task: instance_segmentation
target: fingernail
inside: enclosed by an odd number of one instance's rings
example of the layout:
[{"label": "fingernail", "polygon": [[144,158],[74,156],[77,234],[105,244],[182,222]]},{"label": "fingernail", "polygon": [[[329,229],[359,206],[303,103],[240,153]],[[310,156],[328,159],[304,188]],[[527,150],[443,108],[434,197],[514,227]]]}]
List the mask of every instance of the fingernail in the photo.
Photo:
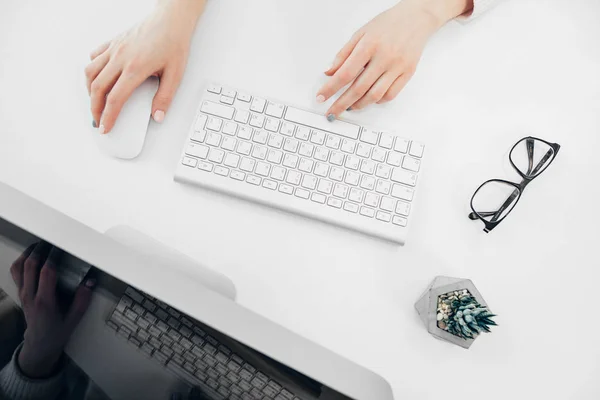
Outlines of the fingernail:
[{"label": "fingernail", "polygon": [[346,111],[352,111],[352,107],[348,107]]},{"label": "fingernail", "polygon": [[89,279],[85,282],[85,286],[90,289],[95,287],[96,285],[96,280],[94,279]]},{"label": "fingernail", "polygon": [[103,124],[102,123],[99,127],[99,133],[101,134],[105,134],[105,128]]},{"label": "fingernail", "polygon": [[92,125],[94,128],[97,128],[97,124],[95,120],[93,120]]},{"label": "fingernail", "polygon": [[163,122],[165,116],[165,112],[161,110],[156,110],[153,117],[156,122],[159,123]]},{"label": "fingernail", "polygon": [[318,95],[316,98],[317,103],[323,103],[325,101],[325,97],[322,95]]},{"label": "fingernail", "polygon": [[333,122],[336,118],[334,114],[329,114],[327,115],[327,119],[329,122]]}]

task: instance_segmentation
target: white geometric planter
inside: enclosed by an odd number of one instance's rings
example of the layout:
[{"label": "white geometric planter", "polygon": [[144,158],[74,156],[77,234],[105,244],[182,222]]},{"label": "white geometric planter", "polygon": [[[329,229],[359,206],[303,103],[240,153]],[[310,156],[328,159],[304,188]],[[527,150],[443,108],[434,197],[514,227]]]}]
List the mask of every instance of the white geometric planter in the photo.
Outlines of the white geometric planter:
[{"label": "white geometric planter", "polygon": [[476,300],[483,306],[488,307],[485,301],[474,285],[471,280],[466,279],[438,276],[432,282],[424,293],[414,305],[423,323],[430,334],[438,339],[452,343],[467,349],[471,346],[475,339],[464,339],[448,332],[442,329],[437,326],[437,317],[438,297],[449,292],[467,289]]}]

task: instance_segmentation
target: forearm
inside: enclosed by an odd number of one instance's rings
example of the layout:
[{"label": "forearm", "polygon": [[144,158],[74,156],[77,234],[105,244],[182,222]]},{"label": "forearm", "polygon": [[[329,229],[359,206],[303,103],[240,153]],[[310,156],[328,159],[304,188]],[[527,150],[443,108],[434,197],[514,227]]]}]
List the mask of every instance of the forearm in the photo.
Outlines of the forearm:
[{"label": "forearm", "polygon": [[474,5],[474,0],[403,0],[403,2],[410,2],[420,8],[430,16],[434,25],[439,28],[449,21],[472,10]]},{"label": "forearm", "polygon": [[188,30],[190,35],[192,34],[198,20],[204,10],[206,4],[206,0],[157,0],[156,8],[159,12],[168,13],[177,19],[178,24],[180,28]]}]

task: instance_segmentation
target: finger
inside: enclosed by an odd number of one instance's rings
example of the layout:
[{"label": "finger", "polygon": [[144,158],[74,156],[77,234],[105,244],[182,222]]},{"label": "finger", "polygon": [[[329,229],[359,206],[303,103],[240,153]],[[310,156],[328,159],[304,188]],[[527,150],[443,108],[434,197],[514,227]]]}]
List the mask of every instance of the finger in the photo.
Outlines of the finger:
[{"label": "finger", "polygon": [[137,73],[123,72],[110,91],[110,92],[106,98],[105,108],[104,108],[100,122],[100,127],[101,133],[108,133],[113,127],[124,105],[134,91],[148,76],[148,75],[136,72]]},{"label": "finger", "polygon": [[36,297],[47,304],[51,304],[55,302],[56,296],[55,297],[57,278],[57,268],[60,263],[63,253],[60,249],[53,247],[40,273],[39,285]]},{"label": "finger", "polygon": [[18,290],[21,290],[23,284],[24,264],[26,260],[30,255],[35,247],[36,247],[37,243],[34,243],[27,248],[11,266],[10,270],[13,280],[16,285]]},{"label": "finger", "polygon": [[377,103],[380,104],[393,100],[406,85],[410,79],[411,76],[408,74],[403,74],[397,78],[384,95]]},{"label": "finger", "polygon": [[85,71],[88,93],[91,94],[91,85],[92,83],[106,66],[110,60],[110,53],[106,52],[94,59],[91,63],[86,66]]},{"label": "finger", "polygon": [[347,42],[337,54],[331,66],[325,73],[326,75],[331,76],[341,67],[344,62],[350,55],[364,34],[363,32],[356,32],[352,37],[349,42]]},{"label": "finger", "polygon": [[164,119],[166,113],[173,99],[178,88],[183,75],[183,72],[176,68],[165,70],[160,79],[160,86],[154,98],[152,108],[152,116],[156,122],[161,123]]},{"label": "finger", "polygon": [[382,66],[369,64],[366,68],[357,78],[352,84],[334,103],[327,112],[327,115],[333,115],[337,117],[368,92],[374,84],[382,75],[384,71]]},{"label": "finger", "polygon": [[90,303],[93,289],[96,283],[94,279],[88,279],[85,283],[78,288],[76,292],[72,303],[66,317],[66,325],[70,334],[75,329],[86,311]]},{"label": "finger", "polygon": [[366,93],[359,99],[354,103],[350,106],[354,110],[358,110],[364,108],[369,105],[378,102],[382,99],[396,79],[397,77],[397,73],[388,71],[380,76],[378,80],[374,83],[367,93]]},{"label": "finger", "polygon": [[27,302],[31,301],[35,296],[38,284],[38,277],[40,266],[43,265],[48,255],[51,246],[47,243],[42,241],[38,243],[24,263],[24,274],[22,296],[22,301]]},{"label": "finger", "polygon": [[316,101],[321,103],[327,100],[341,89],[355,79],[371,58],[371,50],[367,49],[363,42],[359,42],[351,54],[343,64],[318,92]]},{"label": "finger", "polygon": [[[106,97],[121,75],[121,68],[112,59],[94,80],[91,84],[91,111],[95,122],[96,121],[101,121],[102,116],[106,103]],[[104,129],[100,125],[100,131],[102,134]]]},{"label": "finger", "polygon": [[107,41],[94,50],[91,54],[90,52],[90,60],[93,61],[99,56],[105,52],[109,47],[110,45],[110,41]]}]

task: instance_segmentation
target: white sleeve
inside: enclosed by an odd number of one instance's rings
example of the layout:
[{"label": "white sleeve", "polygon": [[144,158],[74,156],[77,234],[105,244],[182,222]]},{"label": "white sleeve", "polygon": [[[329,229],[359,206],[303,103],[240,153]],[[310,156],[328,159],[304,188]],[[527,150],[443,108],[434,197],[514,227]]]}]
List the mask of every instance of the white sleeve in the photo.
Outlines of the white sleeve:
[{"label": "white sleeve", "polygon": [[456,20],[460,22],[468,22],[476,18],[483,13],[488,10],[501,1],[502,0],[474,0],[474,6],[472,11],[463,15],[457,17]]},{"label": "white sleeve", "polygon": [[24,375],[21,371],[17,361],[22,345],[22,343],[15,351],[11,360],[0,372],[0,399],[17,400],[41,400],[56,399],[61,391],[63,382],[63,368],[59,368],[57,373],[53,376],[46,379],[31,379]]}]

